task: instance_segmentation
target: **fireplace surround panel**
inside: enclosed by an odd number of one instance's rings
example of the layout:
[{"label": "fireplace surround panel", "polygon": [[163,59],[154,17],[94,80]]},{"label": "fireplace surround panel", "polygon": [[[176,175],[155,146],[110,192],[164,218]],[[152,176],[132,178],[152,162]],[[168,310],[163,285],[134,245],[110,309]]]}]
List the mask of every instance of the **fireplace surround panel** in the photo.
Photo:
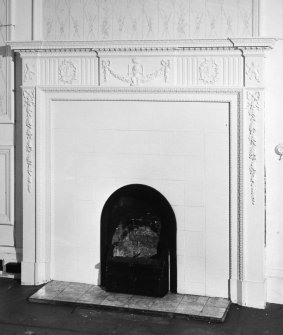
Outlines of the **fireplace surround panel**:
[{"label": "fireplace surround panel", "polygon": [[[133,41],[129,44],[122,41],[104,42],[11,42],[11,47],[22,62],[22,128],[23,217],[23,247],[22,284],[40,284],[53,278],[61,256],[69,257],[72,248],[77,272],[85,282],[99,282],[100,253],[87,248],[84,239],[92,235],[92,245],[99,245],[101,212],[104,204],[111,194],[124,185],[140,183],[153,187],[166,197],[176,214],[177,228],[177,291],[187,293],[197,293],[201,288],[200,282],[191,280],[199,285],[191,285],[185,262],[189,258],[199,259],[207,257],[197,239],[187,236],[178,226],[178,222],[194,223],[202,221],[201,205],[194,204],[191,211],[185,212],[192,220],[185,219],[179,207],[184,206],[181,180],[187,182],[188,172],[191,167],[197,175],[201,170],[197,164],[193,167],[185,162],[186,155],[199,155],[205,142],[206,177],[211,179],[210,185],[212,192],[205,190],[211,199],[220,199],[228,210],[218,211],[207,217],[207,211],[217,208],[213,203],[205,208],[205,223],[210,217],[215,221],[211,229],[205,225],[207,235],[225,243],[220,243],[205,241],[205,249],[211,250],[210,256],[215,258],[210,262],[205,259],[205,271],[211,269],[212,274],[202,287],[207,295],[213,295],[213,281],[220,280],[212,273],[217,273],[222,262],[215,261],[217,253],[222,254],[221,247],[226,246],[225,275],[227,286],[226,294],[234,303],[263,308],[266,302],[264,229],[265,225],[264,142],[264,58],[266,51],[272,48],[274,39],[252,38],[248,39],[201,40],[149,42]],[[77,189],[79,194],[99,195],[99,200],[93,200],[95,206],[84,199],[75,200],[78,224],[66,219],[74,209],[70,204],[75,199],[66,198],[64,204],[60,193],[69,190],[70,197]],[[108,164],[115,157],[126,153],[119,152],[123,142],[128,151],[141,148],[136,158],[132,152],[127,152],[129,160],[124,166],[119,158],[114,165]],[[226,166],[227,170],[220,173],[228,181],[226,187],[218,187],[213,175]],[[103,129],[97,129],[95,120],[88,121],[88,114],[104,115]],[[191,122],[180,122],[179,127],[175,128],[176,113],[191,115]],[[71,177],[74,171],[87,178],[78,186]],[[124,112],[113,118],[107,105],[116,105],[116,109]],[[141,129],[124,129],[118,127],[124,116],[124,125],[138,125]],[[143,134],[142,126],[151,119],[152,130]],[[189,125],[195,134],[186,139],[184,127]],[[218,117],[224,127],[220,132],[213,130]],[[151,139],[161,130],[170,132],[169,136],[160,135],[158,141]],[[159,116],[152,118],[154,104],[164,105],[158,110]],[[220,217],[224,212],[226,223],[224,236]],[[91,270],[87,275],[82,273],[91,258]],[[75,155],[77,159],[75,171],[69,163]],[[83,221],[92,225],[90,231],[82,229]],[[196,151],[189,154],[178,151],[185,147]],[[191,126],[197,122],[195,116],[202,118],[199,128]],[[199,138],[201,133],[211,136],[204,142]],[[73,230],[73,240],[68,240],[72,224],[77,230]],[[189,249],[190,256],[183,254],[186,248],[195,244],[195,248]],[[114,141],[118,128],[121,136],[119,141]],[[133,130],[141,135],[132,140]],[[96,177],[98,184],[89,186]],[[190,200],[202,199],[195,194]],[[221,163],[221,158],[226,157],[226,164]],[[139,164],[144,164],[144,169],[138,170]],[[199,223],[189,229],[199,229]],[[95,164],[99,155],[101,165]],[[159,170],[161,160],[165,169]],[[170,104],[178,106],[167,110]],[[190,268],[196,269],[196,261]],[[79,149],[76,154],[66,155]],[[204,278],[199,271],[198,278]],[[60,210],[66,206],[69,210]],[[196,183],[197,177],[190,184]]]},{"label": "fireplace surround panel", "polygon": [[94,283],[100,285],[101,270],[99,240],[101,235],[100,224],[103,209],[108,198],[121,187],[132,184],[142,184],[154,188],[164,196],[172,207],[177,220],[177,292],[228,297],[229,259],[229,103],[219,103],[209,104],[200,102],[178,101],[152,101],[142,100],[140,95],[139,101],[73,101],[54,101],[51,110],[51,183],[52,187],[51,199],[52,227],[51,249],[52,253],[51,272],[51,279]]}]

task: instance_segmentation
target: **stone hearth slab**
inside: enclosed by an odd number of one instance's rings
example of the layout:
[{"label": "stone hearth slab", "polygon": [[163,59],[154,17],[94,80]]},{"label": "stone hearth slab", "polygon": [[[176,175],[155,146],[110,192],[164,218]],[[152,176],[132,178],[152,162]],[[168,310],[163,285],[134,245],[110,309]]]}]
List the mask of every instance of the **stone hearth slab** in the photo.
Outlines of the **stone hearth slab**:
[{"label": "stone hearth slab", "polygon": [[164,298],[157,298],[126,294],[106,292],[101,287],[93,285],[58,281],[51,281],[32,295],[29,299],[30,302],[60,304],[70,304],[80,306],[86,306],[95,308],[114,309],[140,313],[154,314],[188,318],[202,319],[217,322],[224,322],[231,303],[228,299],[192,295],[176,294],[168,293]]}]

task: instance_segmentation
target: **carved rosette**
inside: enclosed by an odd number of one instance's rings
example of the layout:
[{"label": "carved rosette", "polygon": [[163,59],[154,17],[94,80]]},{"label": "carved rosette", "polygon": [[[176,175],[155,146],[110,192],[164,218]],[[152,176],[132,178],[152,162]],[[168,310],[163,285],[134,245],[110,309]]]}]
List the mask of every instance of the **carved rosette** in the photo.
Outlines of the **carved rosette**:
[{"label": "carved rosette", "polygon": [[212,59],[205,59],[199,66],[199,78],[206,84],[213,84],[216,82],[218,74],[218,66],[214,60]]},{"label": "carved rosette", "polygon": [[35,89],[25,89],[23,92],[23,101],[25,116],[25,130],[26,144],[25,149],[26,159],[27,181],[27,188],[29,193],[31,193],[32,187],[32,181],[33,159],[32,157],[33,153],[33,116],[35,108]]},{"label": "carved rosette", "polygon": [[65,59],[60,63],[59,68],[59,81],[65,84],[72,84],[74,80],[76,80],[77,73],[77,69],[73,62],[71,60]]},{"label": "carved rosette", "polygon": [[251,194],[251,199],[252,205],[255,205],[255,188],[256,168],[256,162],[257,158],[256,147],[257,142],[256,135],[256,115],[258,111],[259,113],[260,107],[260,99],[261,93],[258,91],[247,91],[247,108],[249,116],[249,137],[248,135],[249,141],[249,167]]},{"label": "carved rosette", "polygon": [[118,80],[128,84],[131,86],[138,86],[147,83],[151,82],[159,77],[163,77],[165,83],[167,83],[169,74],[170,66],[170,60],[163,60],[160,62],[161,66],[160,68],[153,72],[148,74],[144,74],[144,67],[137,58],[132,58],[131,62],[128,66],[128,70],[127,74],[123,74],[117,72],[111,68],[111,64],[109,59],[103,60],[101,64],[103,74],[104,82],[107,82],[107,75],[109,74]]}]

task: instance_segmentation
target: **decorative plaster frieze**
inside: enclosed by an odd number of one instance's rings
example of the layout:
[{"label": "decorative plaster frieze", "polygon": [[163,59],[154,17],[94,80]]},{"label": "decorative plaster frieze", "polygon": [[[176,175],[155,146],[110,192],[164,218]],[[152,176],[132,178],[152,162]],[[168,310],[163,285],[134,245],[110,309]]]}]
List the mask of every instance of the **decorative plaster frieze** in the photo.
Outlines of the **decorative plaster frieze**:
[{"label": "decorative plaster frieze", "polygon": [[159,77],[163,76],[164,82],[167,83],[170,66],[170,60],[161,60],[161,67],[153,72],[148,74],[144,74],[144,66],[137,58],[132,58],[130,63],[128,65],[128,70],[127,74],[123,74],[116,71],[111,68],[111,64],[109,59],[102,60],[101,64],[103,72],[104,82],[107,82],[107,75],[108,73],[117,80],[127,83],[131,86],[137,86],[143,84],[148,83],[154,80]]},{"label": "decorative plaster frieze", "polygon": [[256,135],[257,129],[256,125],[257,121],[256,115],[260,110],[260,103],[261,93],[258,91],[247,91],[247,108],[249,116],[249,137],[248,135],[249,143],[249,161],[250,187],[251,199],[252,205],[255,205],[256,177],[256,171],[257,149],[256,151],[257,141]]},{"label": "decorative plaster frieze", "polygon": [[60,62],[59,67],[58,73],[59,77],[59,81],[64,84],[72,84],[77,78],[77,68],[74,64],[70,59],[65,59]]},{"label": "decorative plaster frieze", "polygon": [[135,38],[140,40],[174,38],[183,38],[187,39],[198,38],[207,38],[223,36],[242,36],[249,37],[258,35],[258,12],[256,4],[259,0],[248,0],[233,2],[226,0],[208,0],[204,1],[178,0],[140,1],[136,0],[126,1],[116,1],[106,0],[100,1],[86,0],[82,1],[72,0],[55,2],[48,0],[43,0],[43,14],[41,19],[43,34],[42,38],[46,40],[74,40],[115,39],[124,40],[130,38]]},{"label": "decorative plaster frieze", "polygon": [[213,84],[216,82],[218,74],[218,66],[215,61],[214,59],[210,58],[209,59],[205,59],[204,61],[200,63],[198,70],[199,70],[199,77],[201,81],[206,84]]},{"label": "decorative plaster frieze", "polygon": [[33,116],[35,109],[35,89],[25,89],[23,92],[23,101],[25,116],[24,115],[25,125],[25,132],[26,142],[25,149],[26,159],[27,185],[28,192],[31,193],[32,187],[32,181],[33,159]]}]

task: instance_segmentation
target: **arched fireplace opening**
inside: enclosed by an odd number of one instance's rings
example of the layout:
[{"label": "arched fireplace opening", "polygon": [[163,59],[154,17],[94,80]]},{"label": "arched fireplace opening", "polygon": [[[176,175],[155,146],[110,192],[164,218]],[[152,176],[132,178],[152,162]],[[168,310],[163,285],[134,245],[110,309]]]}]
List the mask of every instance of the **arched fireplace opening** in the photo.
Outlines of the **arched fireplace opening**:
[{"label": "arched fireplace opening", "polygon": [[116,190],[108,199],[103,208],[101,218],[101,286],[110,291],[153,296],[164,296],[169,290],[176,293],[177,289],[176,233],[176,220],[172,207],[163,195],[152,187],[139,184],[131,184]]}]

